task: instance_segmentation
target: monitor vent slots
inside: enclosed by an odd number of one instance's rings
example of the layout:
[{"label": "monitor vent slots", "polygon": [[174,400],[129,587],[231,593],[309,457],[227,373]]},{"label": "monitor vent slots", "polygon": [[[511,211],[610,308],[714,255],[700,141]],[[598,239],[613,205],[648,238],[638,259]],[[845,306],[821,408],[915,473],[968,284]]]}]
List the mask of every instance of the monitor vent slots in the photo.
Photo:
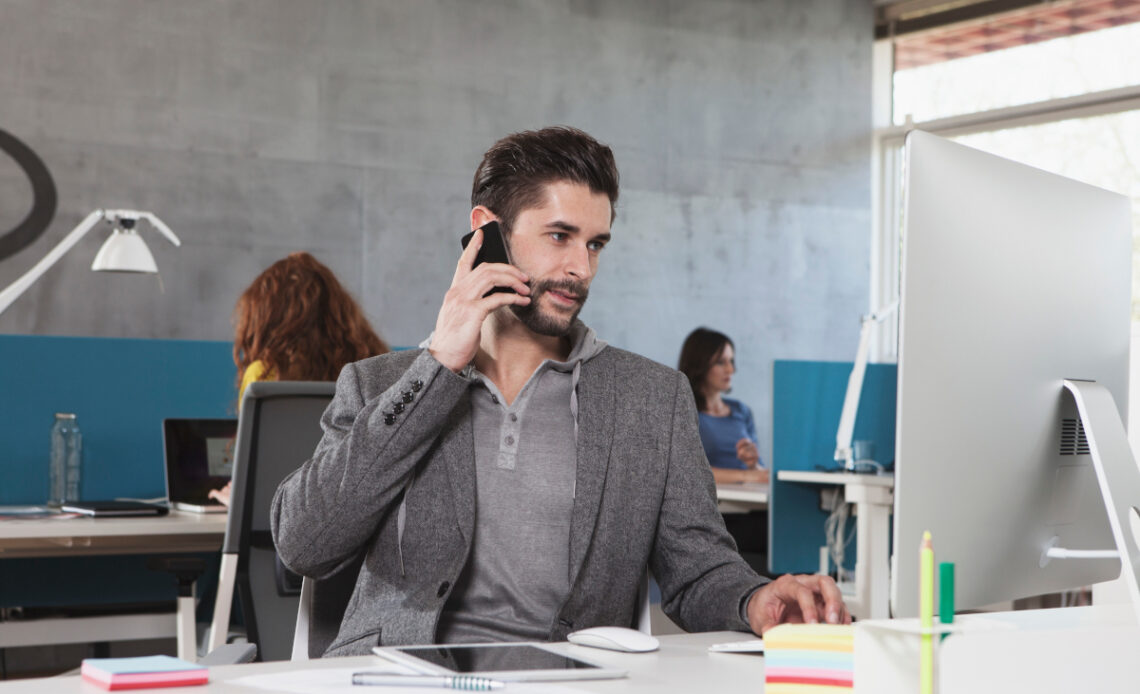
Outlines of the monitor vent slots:
[{"label": "monitor vent slots", "polygon": [[1081,455],[1089,455],[1090,451],[1083,424],[1079,418],[1064,418],[1062,424],[1060,451],[1060,455],[1064,456]]}]

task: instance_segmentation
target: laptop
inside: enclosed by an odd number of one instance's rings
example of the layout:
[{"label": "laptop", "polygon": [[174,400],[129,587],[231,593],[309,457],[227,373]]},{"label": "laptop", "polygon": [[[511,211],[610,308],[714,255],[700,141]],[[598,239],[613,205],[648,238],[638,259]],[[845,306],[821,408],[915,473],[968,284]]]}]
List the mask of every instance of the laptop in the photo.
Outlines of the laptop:
[{"label": "laptop", "polygon": [[212,419],[190,419],[168,418],[163,420],[163,434],[165,465],[166,490],[171,507],[177,510],[205,513],[225,513],[227,507],[208,497],[209,491],[222,488],[230,480],[232,473],[237,420],[232,418]]}]

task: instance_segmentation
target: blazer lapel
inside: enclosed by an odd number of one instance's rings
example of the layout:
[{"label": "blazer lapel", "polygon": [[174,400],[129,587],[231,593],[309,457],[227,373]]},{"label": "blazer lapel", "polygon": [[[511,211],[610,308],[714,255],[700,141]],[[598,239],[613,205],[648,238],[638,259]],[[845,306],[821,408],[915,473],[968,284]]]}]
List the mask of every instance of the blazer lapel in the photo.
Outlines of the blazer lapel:
[{"label": "blazer lapel", "polygon": [[570,536],[570,586],[575,585],[593,537],[605,484],[614,432],[616,391],[614,387],[612,363],[603,354],[583,364],[577,389],[578,411],[577,460],[575,495],[572,512]]},{"label": "blazer lapel", "polygon": [[439,456],[448,461],[450,487],[452,497],[450,505],[454,510],[458,524],[465,541],[469,544],[472,540],[475,520],[475,501],[476,487],[473,426],[469,398],[464,397],[450,414],[446,431],[440,442]]}]

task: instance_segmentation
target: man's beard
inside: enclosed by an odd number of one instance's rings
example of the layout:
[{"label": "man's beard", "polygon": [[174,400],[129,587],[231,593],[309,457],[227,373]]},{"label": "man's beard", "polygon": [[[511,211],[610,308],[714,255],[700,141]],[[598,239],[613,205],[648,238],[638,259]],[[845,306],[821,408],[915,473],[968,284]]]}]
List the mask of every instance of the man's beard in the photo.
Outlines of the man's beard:
[{"label": "man's beard", "polygon": [[[525,306],[511,305],[510,309],[528,329],[540,335],[556,337],[561,337],[568,334],[588,296],[588,285],[568,280],[557,281],[546,280],[534,282],[531,286],[531,302]],[[550,290],[561,290],[578,297],[578,307],[565,319],[562,314],[552,314],[539,309],[539,298]]]}]

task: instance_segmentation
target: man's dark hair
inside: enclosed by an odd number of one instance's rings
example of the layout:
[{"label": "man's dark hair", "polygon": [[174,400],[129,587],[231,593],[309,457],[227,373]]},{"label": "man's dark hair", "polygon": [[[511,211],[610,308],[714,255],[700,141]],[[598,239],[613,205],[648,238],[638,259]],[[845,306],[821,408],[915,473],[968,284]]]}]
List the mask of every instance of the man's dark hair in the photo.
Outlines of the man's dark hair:
[{"label": "man's dark hair", "polygon": [[615,216],[619,189],[619,178],[612,150],[581,130],[565,126],[554,126],[535,131],[523,131],[500,139],[485,154],[475,173],[471,199],[472,207],[482,205],[499,217],[504,228],[509,232],[519,213],[542,204],[546,184],[564,181],[586,185],[593,192],[607,195],[611,205],[611,223]]}]

